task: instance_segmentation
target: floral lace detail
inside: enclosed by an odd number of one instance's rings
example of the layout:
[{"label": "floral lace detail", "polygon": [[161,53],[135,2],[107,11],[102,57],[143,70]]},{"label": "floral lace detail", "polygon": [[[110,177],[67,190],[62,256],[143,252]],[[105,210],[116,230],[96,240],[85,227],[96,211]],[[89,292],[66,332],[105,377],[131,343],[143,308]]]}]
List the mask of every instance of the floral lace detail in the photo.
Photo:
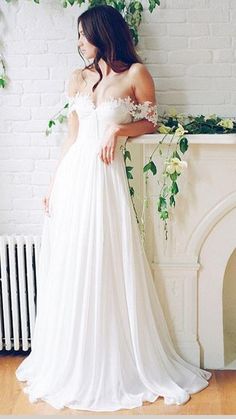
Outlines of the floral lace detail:
[{"label": "floral lace detail", "polygon": [[158,116],[157,105],[149,101],[144,101],[146,102],[136,104],[132,101],[131,100],[129,111],[130,113],[133,117],[135,121],[137,120],[146,119],[153,123],[155,127],[156,126],[158,125],[157,122]]},{"label": "floral lace detail", "polygon": [[136,104],[130,96],[122,98],[116,98],[111,96],[107,98],[98,105],[95,104],[92,99],[91,94],[87,93],[87,94],[78,92],[75,96],[67,96],[68,104],[68,110],[67,115],[76,110],[76,99],[79,98],[88,101],[94,111],[104,106],[108,105],[112,103],[116,106],[123,104],[127,106],[129,112],[133,118],[134,121],[145,119],[149,120],[151,122],[156,126],[159,124],[157,124],[158,114],[157,109],[157,105],[149,101],[144,101],[146,102]]}]

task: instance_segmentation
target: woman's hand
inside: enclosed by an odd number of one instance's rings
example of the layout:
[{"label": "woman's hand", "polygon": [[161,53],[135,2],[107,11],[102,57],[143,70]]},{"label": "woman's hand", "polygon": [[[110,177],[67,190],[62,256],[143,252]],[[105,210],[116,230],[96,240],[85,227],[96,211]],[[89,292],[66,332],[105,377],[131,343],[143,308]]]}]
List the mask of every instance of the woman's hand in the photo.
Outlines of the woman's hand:
[{"label": "woman's hand", "polygon": [[118,125],[112,125],[107,128],[106,133],[106,137],[101,146],[100,153],[99,151],[99,156],[104,163],[109,164],[114,160],[115,148],[116,148],[118,133],[118,129],[119,129]]},{"label": "woman's hand", "polygon": [[46,195],[45,195],[42,200],[43,202],[44,209],[47,215],[49,215],[49,206],[50,194]]},{"label": "woman's hand", "polygon": [[46,214],[50,216],[49,211],[49,204],[51,192],[53,186],[54,180],[55,179],[53,179],[50,184],[49,186],[49,190],[43,197],[42,201]]}]

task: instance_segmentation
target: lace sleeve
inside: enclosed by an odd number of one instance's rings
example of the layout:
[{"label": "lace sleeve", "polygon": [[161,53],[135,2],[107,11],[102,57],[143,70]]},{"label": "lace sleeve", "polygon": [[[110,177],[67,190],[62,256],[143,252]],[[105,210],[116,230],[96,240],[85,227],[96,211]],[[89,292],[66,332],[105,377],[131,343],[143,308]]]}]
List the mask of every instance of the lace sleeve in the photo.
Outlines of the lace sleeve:
[{"label": "lace sleeve", "polygon": [[131,107],[130,112],[133,117],[134,121],[144,119],[144,118],[148,120],[153,123],[155,127],[158,125],[157,120],[158,118],[157,105],[152,104],[152,102],[148,101],[146,101],[138,104],[132,103]]}]

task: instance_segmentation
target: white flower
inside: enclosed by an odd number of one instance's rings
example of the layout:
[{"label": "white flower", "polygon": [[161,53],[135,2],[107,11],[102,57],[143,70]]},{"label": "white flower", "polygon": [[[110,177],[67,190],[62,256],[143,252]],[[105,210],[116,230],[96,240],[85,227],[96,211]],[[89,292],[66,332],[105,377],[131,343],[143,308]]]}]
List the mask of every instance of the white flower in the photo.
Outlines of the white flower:
[{"label": "white flower", "polygon": [[166,171],[167,173],[172,174],[175,172],[179,174],[180,174],[183,169],[186,168],[187,168],[188,165],[186,161],[182,161],[176,157],[175,157],[173,158],[172,158],[165,163],[167,164]]},{"label": "white flower", "polygon": [[159,132],[165,134],[169,134],[167,133],[171,132],[172,128],[163,124],[161,124],[158,129]]},{"label": "white flower", "polygon": [[180,137],[184,135],[184,133],[189,132],[186,130],[184,130],[183,126],[179,123],[178,122],[178,127],[175,132],[176,135]]},{"label": "white flower", "polygon": [[216,124],[219,125],[223,127],[223,128],[232,129],[233,129],[233,121],[230,119],[222,119],[221,121]]},{"label": "white flower", "polygon": [[182,113],[180,113],[178,114],[175,108],[170,108],[170,110],[168,112],[168,116],[169,116],[178,120],[179,121],[183,122],[185,118],[185,115]]},{"label": "white flower", "polygon": [[217,115],[215,114],[212,114],[205,116],[204,119],[206,122],[208,119],[212,119],[216,120],[217,119]]},{"label": "white flower", "polygon": [[175,108],[170,108],[169,112],[168,110],[168,115],[173,118],[176,118],[177,116],[177,112]]}]

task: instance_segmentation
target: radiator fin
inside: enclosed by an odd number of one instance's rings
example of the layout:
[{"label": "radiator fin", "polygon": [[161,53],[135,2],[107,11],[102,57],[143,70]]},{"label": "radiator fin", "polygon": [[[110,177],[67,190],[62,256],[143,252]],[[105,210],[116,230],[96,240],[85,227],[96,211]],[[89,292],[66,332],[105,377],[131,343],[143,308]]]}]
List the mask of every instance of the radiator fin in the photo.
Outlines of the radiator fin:
[{"label": "radiator fin", "polygon": [[40,236],[4,235],[0,237],[0,350],[21,350],[26,351],[30,349],[31,345],[31,338],[33,333],[36,313],[37,293],[36,271],[40,246]]}]

